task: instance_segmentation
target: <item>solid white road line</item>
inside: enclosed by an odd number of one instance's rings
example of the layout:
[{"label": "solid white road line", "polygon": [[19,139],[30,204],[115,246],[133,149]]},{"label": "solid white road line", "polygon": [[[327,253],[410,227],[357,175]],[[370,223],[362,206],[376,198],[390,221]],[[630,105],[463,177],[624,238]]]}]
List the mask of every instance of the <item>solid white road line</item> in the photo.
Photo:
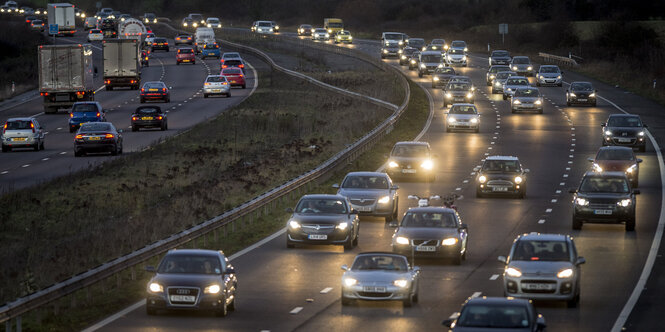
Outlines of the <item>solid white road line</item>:
[{"label": "solid white road line", "polygon": [[146,300],[145,299],[135,303],[119,312],[101,321],[96,324],[89,327],[81,331],[83,332],[92,332],[97,330],[123,316],[130,312],[135,310],[145,304]]}]

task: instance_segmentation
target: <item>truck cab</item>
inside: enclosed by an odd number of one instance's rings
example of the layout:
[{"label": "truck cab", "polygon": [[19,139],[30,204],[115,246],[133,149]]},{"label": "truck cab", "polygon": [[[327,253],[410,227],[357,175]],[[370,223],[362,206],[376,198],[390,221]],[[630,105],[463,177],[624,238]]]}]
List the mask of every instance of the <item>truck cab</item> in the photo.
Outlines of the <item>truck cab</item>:
[{"label": "truck cab", "polygon": [[343,20],[338,18],[325,18],[324,21],[324,27],[329,34],[330,34],[331,38],[333,37],[344,29]]}]

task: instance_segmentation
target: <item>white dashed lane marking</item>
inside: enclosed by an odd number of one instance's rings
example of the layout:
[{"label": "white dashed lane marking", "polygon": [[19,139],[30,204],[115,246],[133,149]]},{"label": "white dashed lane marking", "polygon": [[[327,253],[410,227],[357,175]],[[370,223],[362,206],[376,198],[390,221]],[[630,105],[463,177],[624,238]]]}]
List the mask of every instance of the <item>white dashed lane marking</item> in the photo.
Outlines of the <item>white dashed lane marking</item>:
[{"label": "white dashed lane marking", "polygon": [[488,279],[491,280],[496,280],[500,277],[499,276],[498,274],[494,274]]},{"label": "white dashed lane marking", "polygon": [[320,291],[321,294],[326,294],[330,292],[333,288],[331,287],[327,287]]},{"label": "white dashed lane marking", "polygon": [[298,307],[294,308],[294,309],[290,311],[290,314],[294,315],[299,313],[299,312],[303,310],[303,307]]}]

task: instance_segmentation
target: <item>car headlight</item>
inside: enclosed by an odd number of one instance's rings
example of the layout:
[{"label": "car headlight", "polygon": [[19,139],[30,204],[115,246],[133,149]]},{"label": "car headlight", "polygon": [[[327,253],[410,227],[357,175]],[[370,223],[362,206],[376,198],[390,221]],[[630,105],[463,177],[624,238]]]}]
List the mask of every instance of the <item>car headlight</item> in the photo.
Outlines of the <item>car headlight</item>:
[{"label": "car headlight", "polygon": [[471,117],[470,122],[474,124],[478,123],[478,118],[472,118]]},{"label": "car headlight", "polygon": [[638,136],[644,136],[645,135],[644,131],[640,131],[638,134]]},{"label": "car headlight", "polygon": [[466,97],[470,99],[471,98],[473,97],[473,93],[469,92],[470,93],[467,93]]},{"label": "car headlight", "polygon": [[511,267],[507,267],[505,270],[505,272],[508,276],[513,277],[521,277],[522,275],[521,271],[518,269]]},{"label": "car headlight", "polygon": [[518,70],[518,67],[517,66],[513,66],[513,70],[516,71]]},{"label": "car headlight", "polygon": [[527,70],[531,70],[534,68],[532,66],[528,66],[527,69]]},{"label": "car headlight", "polygon": [[621,201],[617,202],[617,206],[618,205],[622,207],[627,207],[631,205],[632,204],[632,200],[630,199],[622,199]]},{"label": "car headlight", "polygon": [[395,168],[399,166],[398,163],[397,163],[394,161],[390,161],[388,164],[389,168]]},{"label": "car headlight", "polygon": [[[599,172],[603,172],[603,170],[601,166],[596,163],[593,163],[592,168],[595,170],[593,171]],[[631,172],[629,167],[629,171],[628,169],[627,172]]]},{"label": "car headlight", "polygon": [[517,184],[519,184],[523,182],[523,178],[519,176],[517,176],[514,178],[514,182]]},{"label": "car headlight", "polygon": [[325,36],[327,38],[331,37],[330,36],[330,34],[326,33]]},{"label": "car headlight", "polygon": [[425,70],[426,66],[425,64],[421,64],[420,66],[423,70],[424,68]]},{"label": "car headlight", "polygon": [[406,288],[408,284],[408,281],[405,279],[398,279],[400,280],[396,280],[392,283],[396,286],[402,288]]},{"label": "car headlight", "polygon": [[332,33],[332,29],[328,29],[328,33]]},{"label": "car headlight", "polygon": [[440,80],[438,76],[434,76],[433,79],[435,81],[439,81]]},{"label": "car headlight", "polygon": [[537,105],[541,105],[542,103],[542,101],[541,100],[537,100],[533,103]]},{"label": "car headlight", "polygon": [[497,81],[494,83],[495,86],[500,87],[501,86],[501,82]]},{"label": "car headlight", "polygon": [[482,175],[480,177],[479,175],[478,181],[481,183],[485,183],[487,180],[486,176]]},{"label": "car headlight", "polygon": [[384,48],[383,53],[388,53],[388,51],[389,50],[385,49]]},{"label": "car headlight", "polygon": [[379,204],[386,204],[390,202],[390,197],[388,196],[385,196],[381,197],[378,201]]},{"label": "car headlight", "polygon": [[335,227],[338,229],[343,231],[344,230],[348,227],[348,223],[346,222],[342,222],[340,223]]},{"label": "car headlight", "polygon": [[489,78],[491,80],[493,80],[495,77],[495,75],[490,75]]},{"label": "car headlight", "polygon": [[188,25],[188,23],[183,23],[183,26],[187,27]]},{"label": "car headlight", "polygon": [[416,64],[416,61],[412,59],[410,62],[412,63],[410,64]]},{"label": "car headlight", "polygon": [[402,46],[404,43],[403,41],[400,41],[399,40],[398,45]]},{"label": "car headlight", "polygon": [[589,205],[589,201],[588,200],[584,198],[578,197],[575,201],[576,204],[581,206],[585,206]]},{"label": "car headlight", "polygon": [[520,104],[521,104],[520,100],[518,99],[514,99],[513,102],[513,104],[517,104],[515,105]]},{"label": "car headlight", "polygon": [[402,60],[405,60],[406,58],[405,54],[404,56],[403,54],[401,57]]},{"label": "car headlight", "polygon": [[446,93],[445,96],[447,98],[452,98],[452,94],[450,93]]},{"label": "car headlight", "polygon": [[281,28],[278,26],[273,27],[277,30],[278,30]]},{"label": "car headlight", "polygon": [[466,61],[467,59],[467,58],[465,54],[462,58],[463,61]]},{"label": "car headlight", "polygon": [[409,243],[409,239],[405,237],[399,236],[394,241],[398,244],[404,245],[408,245]]},{"label": "car headlight", "polygon": [[204,289],[204,293],[211,294],[216,294],[220,292],[221,288],[219,285],[215,284],[209,286]]},{"label": "car headlight", "polygon": [[289,225],[291,229],[299,229],[301,227],[300,223],[294,220],[290,220],[292,221],[289,221]]},{"label": "car headlight", "polygon": [[612,136],[612,132],[608,130],[607,129],[604,133],[606,134],[604,135],[611,136]]},{"label": "car headlight", "polygon": [[153,23],[157,23],[159,21],[155,18],[153,21]]},{"label": "car headlight", "polygon": [[445,50],[449,49],[449,46],[448,45],[444,45],[443,47]]},{"label": "car headlight", "polygon": [[456,122],[456,119],[453,117],[448,117],[448,122],[451,123],[451,124]]},{"label": "car headlight", "polygon": [[575,93],[571,93],[573,92],[569,93],[569,96],[572,97],[576,97]]},{"label": "car headlight", "polygon": [[638,166],[636,165],[638,164],[634,164],[630,166],[626,171],[628,173],[632,173],[636,171]]},{"label": "car headlight", "polygon": [[557,79],[561,79],[562,77],[563,76],[559,75],[558,74]]},{"label": "car headlight", "polygon": [[193,26],[196,27],[198,26],[198,23],[193,23]]},{"label": "car headlight", "polygon": [[[588,96],[592,98],[596,97],[595,93],[592,93]],[[572,96],[576,96],[575,95],[571,93]]]},{"label": "car headlight", "polygon": [[403,51],[401,48],[399,51],[398,49],[398,54],[402,54],[403,52]]},{"label": "car headlight", "polygon": [[211,26],[211,24],[207,24],[207,27],[210,28]]},{"label": "car headlight", "polygon": [[441,68],[445,67],[444,66],[443,64],[440,64],[436,67]]},{"label": "car headlight", "polygon": [[468,52],[468,48],[466,46],[464,49],[465,52]]},{"label": "car headlight", "polygon": [[154,282],[149,285],[149,290],[154,293],[158,293],[163,292],[163,286],[157,283]]},{"label": "car headlight", "polygon": [[345,286],[349,287],[357,284],[358,281],[356,279],[352,278],[348,277],[350,278],[344,278],[344,282],[343,280]]},{"label": "car headlight", "polygon": [[427,170],[431,170],[433,167],[433,162],[430,160],[425,160],[421,165],[421,167]]},{"label": "car headlight", "polygon": [[561,270],[557,273],[557,277],[561,279],[569,278],[573,276],[574,272],[573,269],[569,268]]},{"label": "car headlight", "polygon": [[442,240],[441,244],[445,246],[451,246],[455,245],[459,241],[458,238],[454,237],[455,238],[446,238]]},{"label": "car headlight", "polygon": [[389,42],[387,42],[386,41],[385,46],[390,46]]}]

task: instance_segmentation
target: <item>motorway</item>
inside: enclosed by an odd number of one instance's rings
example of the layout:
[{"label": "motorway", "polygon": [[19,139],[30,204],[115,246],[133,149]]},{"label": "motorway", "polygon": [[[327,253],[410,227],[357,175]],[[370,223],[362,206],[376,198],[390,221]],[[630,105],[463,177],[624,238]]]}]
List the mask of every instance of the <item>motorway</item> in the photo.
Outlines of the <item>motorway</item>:
[{"label": "motorway", "polygon": [[[144,130],[137,132],[130,131],[131,113],[140,105],[138,90],[118,89],[107,91],[103,89],[102,73],[103,69],[101,43],[93,42],[93,61],[99,72],[95,82],[98,87],[95,97],[107,111],[107,120],[123,131],[124,154],[142,150],[158,141],[181,132],[218,114],[224,110],[242,101],[252,92],[256,82],[254,70],[247,70],[247,89],[233,88],[231,98],[217,97],[203,98],[202,87],[207,75],[219,73],[219,60],[215,59],[200,60],[194,65],[176,66],[174,47],[169,52],[159,51],[152,53],[149,67],[142,68],[141,78],[143,82],[158,80],[164,81],[171,89],[171,103],[150,103],[158,106],[167,111],[169,127],[168,131]],[[0,109],[0,122],[4,123],[7,118],[17,117],[36,116],[47,133],[45,140],[45,150],[18,149],[8,153],[0,153],[0,194],[40,183],[117,158],[106,155],[93,155],[80,158],[74,158],[74,134],[68,131],[68,116],[63,109],[57,114],[43,114],[42,97],[38,97],[25,103]],[[57,44],[85,42],[85,32],[79,32],[73,37],[58,37]],[[248,62],[256,66],[268,66],[254,57],[244,56]],[[173,40],[169,38],[169,42],[173,47]]]},{"label": "motorway", "polygon": [[[649,144],[646,152],[638,155],[645,161],[641,164],[636,231],[627,233],[622,225],[585,225],[581,231],[571,230],[572,205],[568,188],[577,186],[582,175],[590,166],[586,159],[594,155],[600,145],[600,125],[611,113],[620,113],[617,108],[606,100],[600,99],[597,107],[565,107],[565,87],[540,87],[546,98],[544,114],[511,114],[509,102],[491,93],[485,82],[486,56],[473,55],[468,68],[460,68],[461,74],[470,76],[477,88],[476,103],[482,115],[480,133],[445,133],[441,89],[431,89],[430,76],[419,79],[415,72],[404,72],[414,81],[422,85],[432,97],[434,114],[431,126],[426,130],[421,140],[429,142],[437,155],[437,180],[433,183],[399,182],[400,214],[415,203],[405,199],[408,194],[426,195],[456,192],[466,196],[456,203],[464,222],[468,224],[470,234],[468,259],[459,266],[446,262],[417,259],[416,265],[421,266],[423,281],[420,288],[420,302],[411,308],[403,308],[401,303],[360,302],[352,306],[342,307],[340,301],[341,264],[350,264],[357,253],[365,251],[391,250],[390,241],[394,229],[379,219],[362,219],[359,247],[345,253],[341,247],[315,246],[286,249],[283,230],[242,255],[232,256],[239,282],[235,312],[223,319],[206,314],[180,313],[148,317],[141,303],[112,317],[100,331],[262,331],[314,331],[398,330],[413,331],[442,329],[441,321],[460,308],[460,304],[470,296],[502,296],[502,265],[495,257],[507,254],[514,238],[519,234],[530,232],[573,234],[579,252],[588,262],[582,266],[581,301],[578,308],[566,308],[565,303],[536,301],[536,307],[546,317],[549,331],[609,331],[637,283],[660,217],[661,185],[659,162],[653,147]],[[474,170],[486,155],[515,155],[529,169],[527,197],[523,200],[510,198],[474,198]],[[599,82],[594,82],[600,95],[626,110],[640,114],[656,137],[661,136],[662,121],[657,117],[662,108],[648,101]],[[366,41],[347,46],[379,57],[378,42]],[[564,81],[589,80],[572,73],[565,73]],[[385,60],[397,67],[397,60]]]}]

